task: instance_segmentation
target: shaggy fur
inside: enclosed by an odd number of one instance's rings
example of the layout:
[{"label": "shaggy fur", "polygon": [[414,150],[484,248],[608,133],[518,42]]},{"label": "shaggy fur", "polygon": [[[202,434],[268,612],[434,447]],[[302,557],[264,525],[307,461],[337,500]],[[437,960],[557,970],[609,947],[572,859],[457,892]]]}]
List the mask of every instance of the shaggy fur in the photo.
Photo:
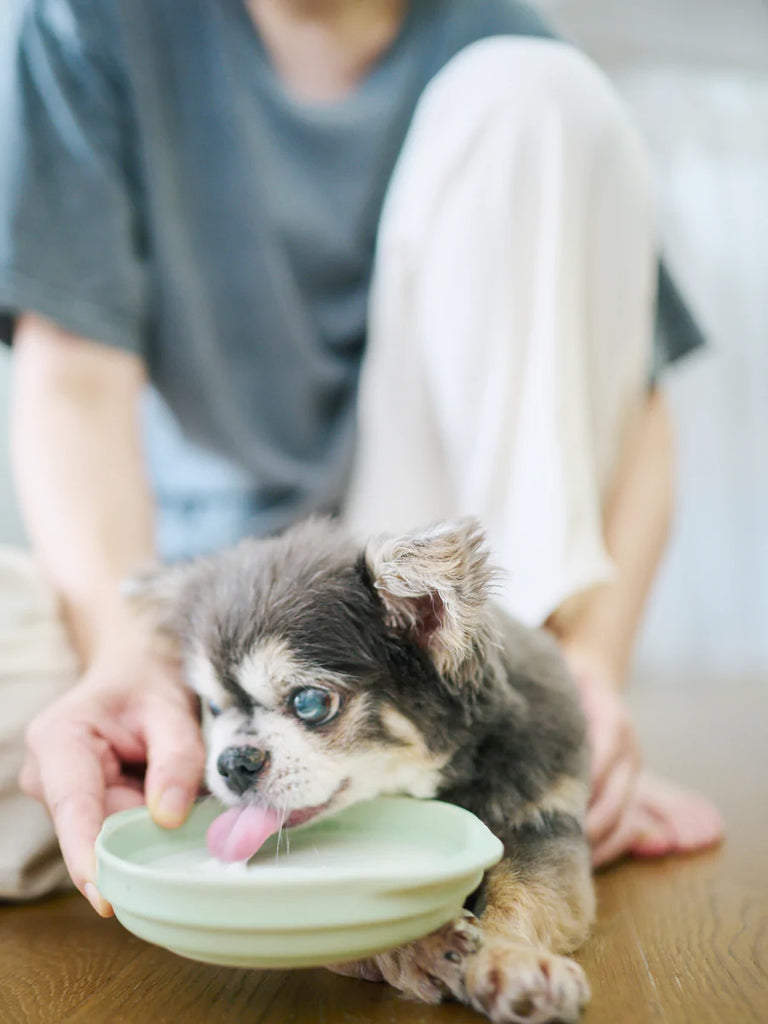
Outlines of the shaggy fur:
[{"label": "shaggy fur", "polygon": [[[474,520],[442,523],[405,537],[373,539],[362,548],[338,524],[311,519],[276,539],[247,541],[212,558],[138,578],[131,588],[133,601],[153,615],[158,632],[180,644],[190,682],[210,709],[208,785],[226,803],[250,800],[276,808],[289,824],[310,807],[313,814],[331,814],[357,801],[390,791],[443,799],[472,810],[504,842],[505,856],[469,900],[466,915],[425,939],[358,964],[336,966],[340,972],[386,980],[410,995],[431,1002],[453,996],[499,1022],[575,1021],[590,992],[580,967],[565,956],[584,940],[595,910],[584,828],[588,764],[584,722],[573,684],[551,638],[508,619],[489,599],[494,577],[482,530]],[[264,764],[250,792],[236,795],[216,767],[222,751],[245,746],[263,755]],[[296,714],[297,695],[319,693],[329,709],[326,719],[309,724]]]}]

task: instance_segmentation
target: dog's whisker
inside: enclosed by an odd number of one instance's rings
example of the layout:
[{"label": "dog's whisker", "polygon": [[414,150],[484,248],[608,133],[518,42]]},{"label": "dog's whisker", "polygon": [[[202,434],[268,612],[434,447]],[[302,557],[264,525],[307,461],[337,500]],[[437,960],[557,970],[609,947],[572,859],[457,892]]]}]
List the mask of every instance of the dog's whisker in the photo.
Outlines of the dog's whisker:
[{"label": "dog's whisker", "polygon": [[279,859],[280,845],[283,834],[283,829],[285,821],[287,817],[287,803],[284,798],[282,805],[279,809],[279,822],[276,846],[275,855],[276,860]]},{"label": "dog's whisker", "polygon": [[275,851],[275,859],[279,860],[281,837],[282,839],[283,820],[284,816],[282,811],[279,811],[279,820],[276,844]]}]

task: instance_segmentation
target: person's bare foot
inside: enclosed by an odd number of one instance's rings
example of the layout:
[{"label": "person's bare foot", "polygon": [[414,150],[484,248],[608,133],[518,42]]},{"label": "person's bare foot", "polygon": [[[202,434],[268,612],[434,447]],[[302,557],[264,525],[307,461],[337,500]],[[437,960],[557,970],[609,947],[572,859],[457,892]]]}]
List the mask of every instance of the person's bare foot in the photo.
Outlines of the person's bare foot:
[{"label": "person's bare foot", "polygon": [[719,843],[724,835],[724,823],[718,810],[708,798],[644,771],[638,778],[633,796],[633,815],[636,825],[635,838],[630,842],[627,852],[635,856],[648,857],[674,853],[688,853],[703,850]]}]

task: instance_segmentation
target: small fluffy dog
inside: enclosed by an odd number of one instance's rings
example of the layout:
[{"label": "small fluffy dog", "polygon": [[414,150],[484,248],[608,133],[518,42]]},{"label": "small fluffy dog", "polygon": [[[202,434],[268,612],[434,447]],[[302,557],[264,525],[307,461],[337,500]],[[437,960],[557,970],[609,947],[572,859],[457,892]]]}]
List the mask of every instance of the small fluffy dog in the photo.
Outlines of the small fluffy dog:
[{"label": "small fluffy dog", "polygon": [[[365,961],[333,967],[340,972],[389,983],[409,995],[430,1003],[453,997],[500,1022],[576,1021],[590,993],[582,968],[566,956],[584,941],[595,912],[589,850],[584,830],[589,771],[585,727],[575,689],[552,640],[509,619],[489,598],[493,580],[483,532],[475,521],[445,522],[408,536],[373,539],[362,549],[341,526],[325,520],[309,520],[275,539],[246,541],[215,556],[143,576],[132,589],[135,602],[153,612],[158,628],[180,645],[189,681],[209,711],[207,785],[225,804],[249,808],[269,833],[272,818],[292,827],[380,794],[395,793],[454,802],[477,815],[504,843],[505,855],[467,902],[466,914],[427,937]],[[235,844],[234,858],[246,856],[265,836],[237,840],[231,821],[218,845]]]}]

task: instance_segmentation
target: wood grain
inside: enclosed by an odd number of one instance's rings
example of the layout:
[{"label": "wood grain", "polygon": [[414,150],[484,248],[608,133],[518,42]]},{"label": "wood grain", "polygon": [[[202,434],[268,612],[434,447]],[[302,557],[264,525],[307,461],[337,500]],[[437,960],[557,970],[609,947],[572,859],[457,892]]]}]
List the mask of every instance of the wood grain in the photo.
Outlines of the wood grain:
[{"label": "wood grain", "polygon": [[[697,857],[619,864],[598,876],[599,921],[580,957],[593,985],[593,999],[582,1024],[767,1024],[768,1006],[768,685],[717,687],[639,688],[633,702],[651,762],[682,780],[697,785],[718,799],[727,819],[728,839],[722,848]],[[405,1001],[385,986],[353,981],[324,971],[264,972],[223,969],[187,961],[135,939],[115,921],[100,921],[79,896],[65,895],[24,907],[0,907],[0,1024],[238,1024],[478,1024],[481,1018],[459,1005],[428,1007]]]}]

